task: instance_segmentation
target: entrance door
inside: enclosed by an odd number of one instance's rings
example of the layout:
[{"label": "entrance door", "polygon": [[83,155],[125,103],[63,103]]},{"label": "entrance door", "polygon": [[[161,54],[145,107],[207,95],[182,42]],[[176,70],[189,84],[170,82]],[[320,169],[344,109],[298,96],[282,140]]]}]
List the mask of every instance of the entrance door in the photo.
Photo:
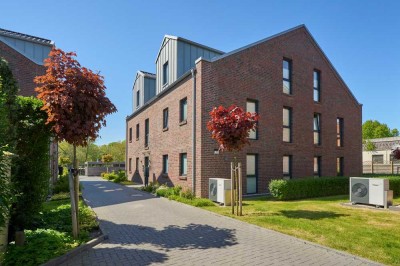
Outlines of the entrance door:
[{"label": "entrance door", "polygon": [[252,194],[257,193],[257,180],[258,182],[257,171],[258,166],[257,163],[257,159],[258,159],[256,154],[247,154],[246,161],[246,172],[247,194]]},{"label": "entrance door", "polygon": [[149,166],[150,168],[149,161],[149,157],[147,156],[143,159],[145,159],[144,164],[144,172],[145,186],[147,186],[149,181]]}]

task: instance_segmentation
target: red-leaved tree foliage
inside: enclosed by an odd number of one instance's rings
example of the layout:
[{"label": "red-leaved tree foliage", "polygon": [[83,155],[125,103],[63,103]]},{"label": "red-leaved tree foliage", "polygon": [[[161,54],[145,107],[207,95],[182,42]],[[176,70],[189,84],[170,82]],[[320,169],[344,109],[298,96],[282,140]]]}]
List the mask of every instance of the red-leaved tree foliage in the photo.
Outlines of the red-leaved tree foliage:
[{"label": "red-leaved tree foliage", "polygon": [[392,156],[393,154],[394,159],[399,160],[400,160],[400,149],[398,148],[396,148],[396,149],[392,151]]},{"label": "red-leaved tree foliage", "polygon": [[216,107],[210,112],[211,120],[207,124],[207,128],[211,133],[213,138],[218,142],[220,150],[235,151],[240,151],[246,144],[250,144],[248,139],[250,130],[255,130],[257,126],[257,122],[260,116],[256,113],[245,112],[242,108],[232,104],[229,108],[225,108],[222,106]]},{"label": "red-leaved tree foliage", "polygon": [[[76,54],[72,52],[67,53],[59,49],[53,48],[45,62],[46,72],[44,75],[36,77],[33,81],[39,86],[35,89],[38,93],[37,97],[44,103],[43,110],[47,112],[48,116],[47,123],[51,125],[51,129],[58,141],[65,141],[73,145],[74,149],[74,157],[73,161],[74,169],[78,168],[76,156],[76,146],[86,146],[89,141],[93,141],[98,137],[98,133],[102,126],[106,126],[106,122],[105,117],[109,114],[116,112],[116,108],[106,96],[105,91],[104,79],[101,75],[81,66],[75,58]],[[74,171],[74,196],[77,207],[79,201],[79,179],[78,172]],[[76,226],[79,224],[77,218]],[[76,214],[78,210],[76,207]]]}]

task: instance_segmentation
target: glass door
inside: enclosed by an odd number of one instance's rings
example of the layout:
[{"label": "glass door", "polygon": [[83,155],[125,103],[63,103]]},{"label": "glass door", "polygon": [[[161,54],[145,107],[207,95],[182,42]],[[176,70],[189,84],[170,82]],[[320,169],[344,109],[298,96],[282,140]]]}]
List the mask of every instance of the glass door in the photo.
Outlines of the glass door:
[{"label": "glass door", "polygon": [[257,185],[258,181],[257,172],[258,165],[257,160],[258,159],[256,154],[247,154],[246,161],[246,174],[247,194],[252,194],[257,193]]}]

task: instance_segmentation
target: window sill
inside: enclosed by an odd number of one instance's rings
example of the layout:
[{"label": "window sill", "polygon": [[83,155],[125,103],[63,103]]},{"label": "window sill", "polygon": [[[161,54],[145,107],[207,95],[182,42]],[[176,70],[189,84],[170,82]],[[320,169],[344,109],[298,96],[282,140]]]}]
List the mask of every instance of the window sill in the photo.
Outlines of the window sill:
[{"label": "window sill", "polygon": [[149,150],[149,146],[145,146],[144,148],[145,150]]},{"label": "window sill", "polygon": [[258,138],[249,138],[247,139],[253,141],[258,140]]},{"label": "window sill", "polygon": [[317,148],[322,148],[322,145],[320,144],[314,144],[314,147]]},{"label": "window sill", "polygon": [[314,103],[320,105],[321,105],[321,101],[315,101],[314,99]]},{"label": "window sill", "polygon": [[169,128],[168,127],[164,127],[166,128],[163,128],[162,132],[163,130],[163,132],[168,131]]},{"label": "window sill", "polygon": [[168,87],[169,83],[167,82],[163,84],[162,87],[163,89],[167,87]]},{"label": "window sill", "polygon": [[169,177],[168,173],[162,173],[161,177],[162,176],[164,178],[169,178]]},{"label": "window sill", "polygon": [[282,96],[283,95],[290,97],[293,97],[293,93],[290,94],[282,92]]},{"label": "window sill", "polygon": [[187,124],[187,120],[184,120],[180,122],[179,125],[182,126]]},{"label": "window sill", "polygon": [[136,138],[136,141],[139,141],[139,138]]},{"label": "window sill", "polygon": [[181,176],[180,175],[179,180],[187,180],[187,176]]},{"label": "window sill", "polygon": [[132,143],[132,140],[129,140],[129,143]]},{"label": "window sill", "polygon": [[287,145],[293,145],[293,142],[290,142],[282,141],[282,144]]}]

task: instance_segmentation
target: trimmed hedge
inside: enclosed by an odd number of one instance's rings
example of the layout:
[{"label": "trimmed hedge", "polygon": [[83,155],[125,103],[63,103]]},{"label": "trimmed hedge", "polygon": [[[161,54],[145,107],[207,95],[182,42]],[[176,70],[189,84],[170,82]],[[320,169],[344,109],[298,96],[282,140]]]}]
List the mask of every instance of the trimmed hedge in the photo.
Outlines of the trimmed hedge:
[{"label": "trimmed hedge", "polygon": [[285,180],[272,180],[269,184],[269,189],[272,196],[277,198],[281,200],[290,200],[319,197],[349,194],[349,177],[322,177],[320,178],[308,178]]}]

